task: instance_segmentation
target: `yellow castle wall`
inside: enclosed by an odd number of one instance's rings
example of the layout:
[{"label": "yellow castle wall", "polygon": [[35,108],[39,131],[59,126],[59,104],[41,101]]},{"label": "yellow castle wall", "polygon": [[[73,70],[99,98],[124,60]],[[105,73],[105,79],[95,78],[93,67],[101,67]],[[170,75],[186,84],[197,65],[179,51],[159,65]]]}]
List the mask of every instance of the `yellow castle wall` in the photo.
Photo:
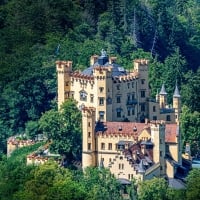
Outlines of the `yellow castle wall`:
[{"label": "yellow castle wall", "polygon": [[112,164],[110,168],[109,168],[112,174],[114,174],[116,178],[121,178],[129,180],[132,180],[134,178],[138,180],[143,180],[143,175],[139,173],[138,174],[127,160],[123,154],[119,154],[116,159],[116,161]]},{"label": "yellow castle wall", "polygon": [[[104,112],[105,116],[104,121],[122,121],[125,119],[132,121],[140,121],[142,116],[143,119],[148,116],[148,110],[147,99],[149,98],[148,75],[148,60],[137,60],[134,62],[134,66],[130,74],[125,76],[120,76],[117,78],[113,78],[111,74],[112,70],[112,67],[102,67],[102,69],[97,67],[93,69],[93,78],[88,76],[71,75],[71,61],[56,61],[57,68],[58,84],[58,108],[66,98],[73,97],[77,101],[79,107],[82,105],[89,107],[95,107],[97,110],[96,115],[96,119],[100,118],[99,117],[99,112]],[[87,95],[87,99],[83,100],[80,99],[80,93],[81,89],[85,91]],[[104,98],[104,103],[100,105],[100,98]],[[121,111],[121,116],[117,115],[117,109]],[[108,103],[108,98],[110,98],[112,103]],[[99,88],[103,88],[102,92]]]},{"label": "yellow castle wall", "polygon": [[[116,138],[113,134],[113,136],[97,136],[97,148],[96,146],[97,152],[98,161],[97,163],[99,164],[101,159],[105,160],[104,161],[104,166],[107,167],[108,167],[109,163],[115,159],[115,156],[119,154],[119,151],[117,149],[117,143],[120,141],[129,141],[135,143],[134,138],[132,137],[127,137],[121,136],[120,138],[119,134]],[[105,148],[102,148],[103,143]],[[112,145],[112,148],[108,148],[111,147]]]},{"label": "yellow castle wall", "polygon": [[166,161],[166,173],[169,178],[174,178],[174,175],[175,173],[173,165],[167,160]]},{"label": "yellow castle wall", "polygon": [[172,157],[175,161],[179,163],[179,157],[178,144],[174,143],[170,143],[172,144],[168,144],[169,148],[169,152]]}]

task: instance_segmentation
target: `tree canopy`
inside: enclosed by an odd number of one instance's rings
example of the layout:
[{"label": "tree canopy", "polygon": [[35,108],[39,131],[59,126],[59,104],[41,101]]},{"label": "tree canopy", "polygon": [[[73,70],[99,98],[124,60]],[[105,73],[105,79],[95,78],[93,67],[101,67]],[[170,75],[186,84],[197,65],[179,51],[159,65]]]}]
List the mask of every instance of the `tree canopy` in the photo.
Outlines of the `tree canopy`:
[{"label": "tree canopy", "polygon": [[71,161],[72,158],[80,159],[81,153],[81,140],[81,113],[78,109],[76,104],[74,100],[70,99],[63,103],[59,111],[55,110],[50,110],[43,114],[39,121],[40,130],[46,135],[47,139],[51,141],[52,142],[50,148],[53,152],[56,152],[67,157],[68,161]]},{"label": "tree canopy", "polygon": [[[118,57],[118,62],[128,69],[132,66],[132,60],[136,58],[147,58],[151,60],[149,75],[151,89],[153,97],[164,82],[170,96],[176,80],[180,86],[183,103],[187,105],[193,111],[199,111],[198,100],[198,76],[200,63],[199,58],[200,51],[199,38],[199,13],[200,3],[196,0],[189,0],[185,1],[175,0],[173,4],[166,0],[161,2],[156,0],[146,1],[137,0],[133,1],[127,0],[87,1],[89,0],[76,1],[68,0],[50,1],[36,1],[32,2],[25,0],[11,0],[9,1],[1,1],[0,14],[0,78],[0,134],[2,144],[0,150],[5,153],[6,151],[5,145],[6,139],[10,135],[27,133],[31,138],[39,133],[37,126],[38,121],[44,112],[56,107],[56,79],[55,60],[73,60],[73,70],[82,70],[89,66],[89,57],[94,54],[98,54],[102,48],[106,49],[109,55],[114,55]],[[32,129],[33,134],[29,133]]]}]

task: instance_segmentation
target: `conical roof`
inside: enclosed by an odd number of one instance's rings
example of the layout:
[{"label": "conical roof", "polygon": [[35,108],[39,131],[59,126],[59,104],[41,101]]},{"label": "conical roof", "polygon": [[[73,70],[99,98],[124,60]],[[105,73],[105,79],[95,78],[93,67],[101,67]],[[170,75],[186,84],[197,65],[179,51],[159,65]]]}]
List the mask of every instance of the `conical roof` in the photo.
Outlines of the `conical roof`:
[{"label": "conical roof", "polygon": [[175,89],[173,96],[173,97],[177,97],[180,98],[180,94],[177,86],[177,83]]},{"label": "conical roof", "polygon": [[164,83],[163,85],[162,83],[162,87],[159,94],[162,95],[166,95],[167,93],[165,89]]}]

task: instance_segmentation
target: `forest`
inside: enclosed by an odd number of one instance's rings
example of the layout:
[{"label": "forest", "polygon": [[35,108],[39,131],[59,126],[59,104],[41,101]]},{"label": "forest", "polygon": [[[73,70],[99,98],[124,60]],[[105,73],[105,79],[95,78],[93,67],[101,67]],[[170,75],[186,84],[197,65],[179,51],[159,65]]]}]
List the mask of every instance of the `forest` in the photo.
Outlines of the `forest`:
[{"label": "forest", "polygon": [[[174,88],[177,81],[182,97],[181,130],[184,146],[186,142],[190,142],[193,157],[199,152],[200,140],[200,58],[200,0],[194,0],[111,0],[34,0],[0,0],[0,128],[0,156],[1,168],[5,169],[9,161],[5,161],[7,138],[13,135],[20,135],[25,137],[34,138],[48,127],[46,123],[54,121],[54,115],[60,116],[57,112],[57,102],[56,97],[57,91],[55,60],[73,60],[73,70],[83,70],[89,66],[90,55],[99,54],[101,49],[105,49],[109,55],[117,56],[118,62],[127,70],[132,67],[132,61],[137,58],[146,58],[150,60],[150,67],[149,71],[151,94],[153,98],[164,82],[169,98],[168,103],[170,103]],[[24,171],[22,184],[25,190],[30,185],[29,180],[33,177],[38,178],[34,171],[27,177],[26,170],[28,174],[32,169],[28,168]],[[80,143],[75,150],[65,147],[70,155],[80,154]],[[15,199],[22,199],[21,193],[17,193]],[[52,195],[57,186],[55,181],[52,190]],[[53,149],[58,151],[60,147],[61,143]],[[71,179],[65,181],[74,181],[71,174]],[[87,191],[80,188],[80,192]],[[41,167],[37,170],[46,170]],[[16,192],[20,188],[14,188]],[[28,199],[28,196],[23,198]]]},{"label": "forest", "polygon": [[153,98],[164,82],[165,84],[170,103],[176,81],[181,92],[182,100],[182,132],[184,140],[191,143],[192,148],[195,153],[200,145],[200,100],[200,78],[200,58],[200,11],[200,2],[196,0],[177,0],[173,1],[167,0],[162,1],[152,0],[99,0],[94,1],[90,0],[60,0],[56,1],[48,0],[43,1],[17,0],[0,0],[0,7],[0,121],[0,150],[1,154],[6,152],[6,140],[10,135],[25,134],[32,137],[40,132],[38,122],[43,112],[57,107],[56,102],[56,94],[57,90],[55,60],[73,60],[73,70],[83,69],[89,66],[90,55],[99,54],[101,49],[105,49],[109,55],[118,56],[118,62],[128,70],[132,65],[132,61],[136,58],[148,58],[150,62],[150,68],[149,72],[151,93]]}]

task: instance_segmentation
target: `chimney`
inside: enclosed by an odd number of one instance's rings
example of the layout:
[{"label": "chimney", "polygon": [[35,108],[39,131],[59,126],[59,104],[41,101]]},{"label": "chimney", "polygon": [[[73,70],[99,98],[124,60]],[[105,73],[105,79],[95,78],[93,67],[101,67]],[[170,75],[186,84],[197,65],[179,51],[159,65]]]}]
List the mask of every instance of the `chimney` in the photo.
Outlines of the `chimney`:
[{"label": "chimney", "polygon": [[117,59],[117,57],[109,57],[109,64],[115,63]]},{"label": "chimney", "polygon": [[94,55],[92,56],[91,56],[90,60],[90,64],[91,66],[95,64],[98,59],[99,56],[98,55]]}]

